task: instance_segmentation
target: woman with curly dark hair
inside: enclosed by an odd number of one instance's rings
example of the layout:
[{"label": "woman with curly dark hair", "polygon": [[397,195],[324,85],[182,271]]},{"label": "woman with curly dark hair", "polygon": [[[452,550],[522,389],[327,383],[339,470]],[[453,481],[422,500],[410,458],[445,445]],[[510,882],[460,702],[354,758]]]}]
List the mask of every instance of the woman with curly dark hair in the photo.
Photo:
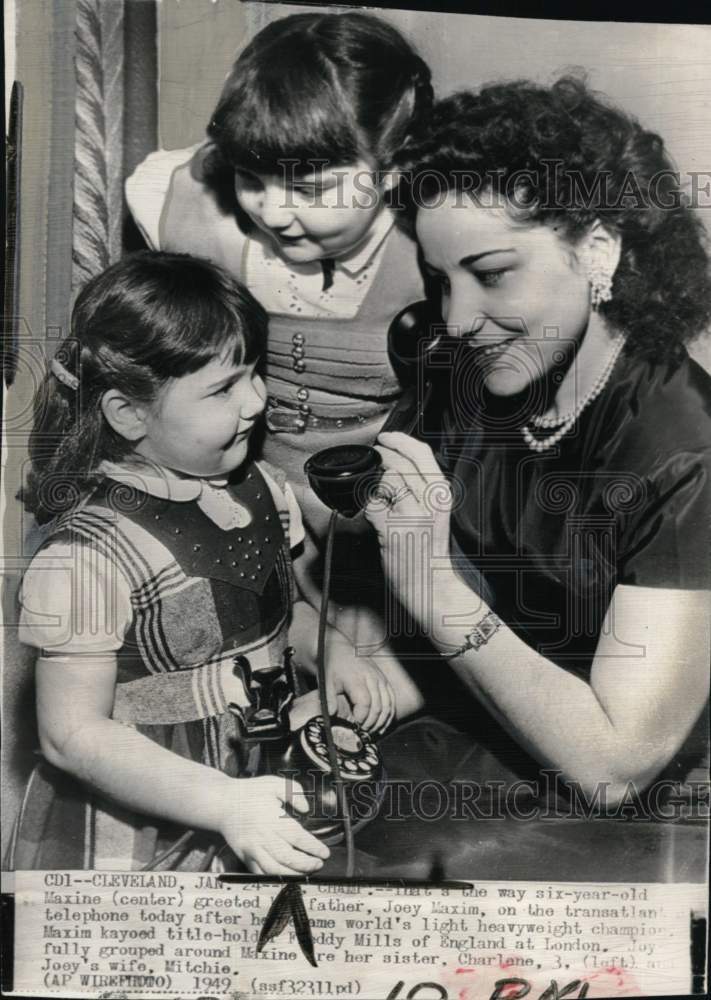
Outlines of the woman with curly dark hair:
[{"label": "woman with curly dark hair", "polygon": [[[522,761],[556,770],[587,793],[603,786],[608,804],[649,786],[662,773],[680,775],[695,752],[708,695],[711,492],[711,378],[686,354],[685,343],[708,326],[711,291],[703,228],[680,192],[679,181],[659,137],[594,94],[577,78],[567,77],[548,88],[527,82],[506,83],[452,96],[437,105],[426,136],[408,152],[417,233],[426,266],[441,286],[442,317],[459,345],[451,349],[450,394],[437,459],[427,443],[401,434],[382,434],[379,443],[391,489],[385,504],[372,504],[367,515],[378,532],[386,571],[395,592],[472,694],[464,712],[508,773],[522,774]],[[401,534],[421,527],[430,559],[428,576],[414,574]],[[444,497],[434,498],[433,483],[443,487],[441,467],[449,473]],[[479,773],[488,774],[483,749]]]}]

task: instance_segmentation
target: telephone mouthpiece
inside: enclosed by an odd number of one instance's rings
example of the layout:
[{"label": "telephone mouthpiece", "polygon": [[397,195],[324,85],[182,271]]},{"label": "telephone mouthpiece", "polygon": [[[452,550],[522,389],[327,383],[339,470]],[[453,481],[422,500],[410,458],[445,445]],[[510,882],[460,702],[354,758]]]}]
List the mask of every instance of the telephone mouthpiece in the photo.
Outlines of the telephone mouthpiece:
[{"label": "telephone mouthpiece", "polygon": [[353,517],[363,509],[380,477],[382,468],[381,456],[374,448],[363,445],[343,445],[322,450],[309,458],[304,467],[310,485],[317,497],[328,507],[347,517]]}]

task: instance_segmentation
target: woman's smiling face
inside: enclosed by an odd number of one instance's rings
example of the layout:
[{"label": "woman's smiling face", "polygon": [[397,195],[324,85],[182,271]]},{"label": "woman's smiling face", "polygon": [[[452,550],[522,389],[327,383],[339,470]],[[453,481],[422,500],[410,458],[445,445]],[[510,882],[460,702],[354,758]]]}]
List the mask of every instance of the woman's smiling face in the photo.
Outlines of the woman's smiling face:
[{"label": "woman's smiling face", "polygon": [[473,339],[473,346],[483,348],[480,354],[487,390],[498,395],[513,395],[526,389],[533,381],[548,373],[584,334],[590,314],[590,286],[584,273],[579,269],[573,248],[552,226],[515,223],[502,206],[486,207],[456,192],[450,192],[431,207],[420,207],[417,218],[417,234],[428,270],[442,281],[442,313],[451,335]]}]

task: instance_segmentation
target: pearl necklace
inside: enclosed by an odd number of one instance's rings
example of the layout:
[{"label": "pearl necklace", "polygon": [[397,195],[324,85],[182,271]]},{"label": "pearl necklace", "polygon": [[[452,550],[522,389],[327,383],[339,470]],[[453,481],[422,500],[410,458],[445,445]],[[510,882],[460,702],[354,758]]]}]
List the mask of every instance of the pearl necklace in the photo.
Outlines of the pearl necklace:
[{"label": "pearl necklace", "polygon": [[619,354],[624,344],[624,336],[620,334],[614,338],[611,353],[605,366],[587,394],[577,405],[573,411],[562,416],[544,416],[534,415],[529,422],[535,427],[545,429],[557,427],[554,433],[545,438],[537,439],[526,424],[520,429],[525,442],[531,450],[541,452],[554,446],[573,426],[585,408],[603,391],[609,380]]}]

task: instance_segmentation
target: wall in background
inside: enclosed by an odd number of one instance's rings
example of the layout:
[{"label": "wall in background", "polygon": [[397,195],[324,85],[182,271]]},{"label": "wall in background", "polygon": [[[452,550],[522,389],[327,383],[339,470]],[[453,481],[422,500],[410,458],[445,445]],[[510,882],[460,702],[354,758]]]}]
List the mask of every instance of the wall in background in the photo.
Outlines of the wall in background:
[{"label": "wall in background", "polygon": [[[411,39],[432,68],[436,91],[440,95],[500,78],[525,77],[548,83],[568,67],[583,67],[589,72],[590,83],[663,136],[682,171],[711,169],[711,26],[574,22],[375,9],[371,11],[391,22]],[[249,39],[268,22],[297,12],[323,10],[312,5],[251,2],[239,5],[225,0],[161,0],[160,11],[161,80],[160,109],[161,144],[166,148],[178,148],[200,141],[233,58]],[[332,6],[334,13],[348,8]]]},{"label": "wall in background", "polygon": [[20,277],[14,317],[8,317],[8,327],[16,339],[17,370],[11,387],[5,392],[3,415],[2,522],[2,700],[3,745],[2,766],[3,809],[1,817],[3,854],[25,778],[34,763],[32,752],[36,745],[35,714],[32,681],[33,655],[17,641],[15,594],[26,562],[24,540],[31,521],[15,497],[27,466],[27,443],[32,421],[34,394],[44,374],[46,353],[66,330],[67,261],[71,262],[71,168],[73,149],[73,52],[74,0],[38,0],[31,4],[19,3],[7,13],[14,18],[14,78],[23,86],[24,104],[20,173],[21,187],[17,229]]}]

